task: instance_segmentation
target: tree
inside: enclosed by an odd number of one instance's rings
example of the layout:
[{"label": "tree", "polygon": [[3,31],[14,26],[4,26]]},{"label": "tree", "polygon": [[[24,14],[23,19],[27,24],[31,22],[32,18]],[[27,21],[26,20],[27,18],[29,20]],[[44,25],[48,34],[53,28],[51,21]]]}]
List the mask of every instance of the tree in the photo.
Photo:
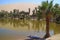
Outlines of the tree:
[{"label": "tree", "polygon": [[38,6],[38,9],[37,14],[38,20],[41,18],[45,18],[45,12],[48,5],[49,4],[48,1],[43,1],[41,6]]},{"label": "tree", "polygon": [[43,37],[46,38],[50,37],[49,30],[49,20],[50,18],[49,13],[53,5],[53,1],[51,1],[48,6],[46,12],[46,35]]},{"label": "tree", "polygon": [[60,9],[59,4],[56,3],[52,8],[53,9],[51,9],[54,20],[54,22],[59,23],[57,20],[57,19],[60,15]]},{"label": "tree", "polygon": [[[44,38],[48,38],[50,36],[49,31],[49,24],[50,16],[50,12],[52,12],[51,8],[52,10],[53,8],[53,0],[49,3],[48,4],[48,0],[41,3],[43,4],[40,6],[38,6],[38,10],[37,15],[39,20],[40,18],[41,17],[45,18],[46,16],[46,36],[45,34]],[[41,15],[42,15],[43,16],[41,16]]]},{"label": "tree", "polygon": [[5,15],[3,12],[0,12],[0,18],[4,18],[4,14]]},{"label": "tree", "polygon": [[42,12],[38,10],[37,13],[37,20],[40,20],[42,17]]}]

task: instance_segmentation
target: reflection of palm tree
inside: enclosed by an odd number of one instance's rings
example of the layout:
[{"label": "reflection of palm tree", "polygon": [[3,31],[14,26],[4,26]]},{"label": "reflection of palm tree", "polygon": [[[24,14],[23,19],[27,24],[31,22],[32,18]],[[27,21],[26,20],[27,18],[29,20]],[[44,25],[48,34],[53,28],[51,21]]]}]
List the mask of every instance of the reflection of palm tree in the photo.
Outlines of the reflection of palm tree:
[{"label": "reflection of palm tree", "polygon": [[4,25],[5,24],[4,21],[5,23],[4,19],[0,19],[0,23]]},{"label": "reflection of palm tree", "polygon": [[32,23],[32,29],[34,29],[34,30],[39,32],[40,28],[39,23],[40,25],[40,21],[33,20],[31,23]]},{"label": "reflection of palm tree", "polygon": [[35,25],[36,25],[35,30],[36,28],[39,33],[40,27],[39,26],[40,22],[41,21],[37,21]]},{"label": "reflection of palm tree", "polygon": [[56,27],[54,29],[54,34],[59,34],[60,33],[59,29],[60,31],[60,24],[56,24]]}]

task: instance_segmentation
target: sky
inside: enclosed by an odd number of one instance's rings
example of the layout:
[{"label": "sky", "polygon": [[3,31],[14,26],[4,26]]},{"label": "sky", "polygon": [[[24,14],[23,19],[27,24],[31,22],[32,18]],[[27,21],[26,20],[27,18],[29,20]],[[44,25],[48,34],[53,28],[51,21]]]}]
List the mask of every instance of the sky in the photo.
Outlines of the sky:
[{"label": "sky", "polygon": [[[43,1],[47,1],[45,0],[0,0],[0,5],[9,4],[20,3],[30,3],[39,4]],[[56,3],[60,4],[60,0],[54,0],[54,5]],[[50,1],[52,0],[47,0]]]}]

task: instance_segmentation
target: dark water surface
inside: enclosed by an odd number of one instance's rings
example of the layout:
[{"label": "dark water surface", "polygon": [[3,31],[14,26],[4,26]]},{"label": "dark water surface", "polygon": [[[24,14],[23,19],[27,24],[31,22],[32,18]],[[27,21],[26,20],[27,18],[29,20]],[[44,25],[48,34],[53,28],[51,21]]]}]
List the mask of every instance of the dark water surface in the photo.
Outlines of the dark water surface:
[{"label": "dark water surface", "polygon": [[[19,37],[23,36],[27,36],[30,35],[34,36],[43,37],[45,35],[46,29],[46,22],[44,21],[31,20],[26,20],[14,19],[0,19],[0,39],[4,37],[5,38],[7,36],[11,38],[12,35],[12,37],[15,36],[21,36]],[[60,33],[59,29],[60,31],[60,24],[55,24],[57,23],[50,22],[50,35],[60,34],[58,33]]]}]

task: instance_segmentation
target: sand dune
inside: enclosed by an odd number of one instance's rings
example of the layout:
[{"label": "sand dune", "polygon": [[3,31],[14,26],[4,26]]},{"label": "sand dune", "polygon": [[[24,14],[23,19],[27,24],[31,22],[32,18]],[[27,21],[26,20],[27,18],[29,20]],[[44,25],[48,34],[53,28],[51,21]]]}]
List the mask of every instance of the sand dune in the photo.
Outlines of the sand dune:
[{"label": "sand dune", "polygon": [[37,4],[27,3],[18,3],[16,4],[12,4],[0,5],[0,12],[1,10],[12,11],[14,9],[19,9],[19,11],[25,10],[23,11],[28,11],[28,8],[31,8],[31,13],[33,9],[38,6]]}]

